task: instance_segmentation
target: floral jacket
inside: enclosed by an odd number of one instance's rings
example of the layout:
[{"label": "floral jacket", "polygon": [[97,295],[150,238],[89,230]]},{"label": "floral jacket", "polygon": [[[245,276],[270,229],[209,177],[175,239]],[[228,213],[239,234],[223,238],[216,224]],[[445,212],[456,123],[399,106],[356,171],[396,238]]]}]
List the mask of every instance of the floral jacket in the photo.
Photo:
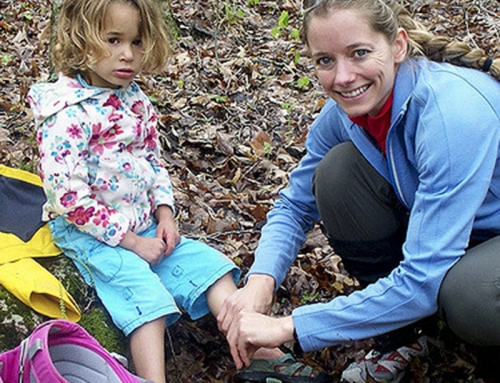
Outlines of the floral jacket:
[{"label": "floral jacket", "polygon": [[58,82],[38,84],[32,87],[28,95],[28,100],[34,113],[41,159],[38,165],[48,202],[44,205],[44,220],[49,220],[62,216],[81,230],[112,246],[118,245],[127,231],[141,232],[150,226],[154,218],[154,212],[159,205],[168,205],[173,209],[173,191],[168,172],[160,161],[158,139],[156,127],[157,116],[150,102],[137,84],[133,83],[126,88],[111,89],[88,86],[81,77],[72,78],[60,74]]}]

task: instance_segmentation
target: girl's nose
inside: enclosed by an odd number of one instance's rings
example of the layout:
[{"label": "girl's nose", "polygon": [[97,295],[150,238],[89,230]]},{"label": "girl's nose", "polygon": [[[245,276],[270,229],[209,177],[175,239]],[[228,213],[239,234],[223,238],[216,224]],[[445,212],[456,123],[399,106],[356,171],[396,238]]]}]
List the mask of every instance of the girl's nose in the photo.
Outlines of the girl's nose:
[{"label": "girl's nose", "polygon": [[124,44],[122,47],[121,55],[121,59],[125,61],[132,61],[134,57],[134,53],[131,45],[127,44]]}]

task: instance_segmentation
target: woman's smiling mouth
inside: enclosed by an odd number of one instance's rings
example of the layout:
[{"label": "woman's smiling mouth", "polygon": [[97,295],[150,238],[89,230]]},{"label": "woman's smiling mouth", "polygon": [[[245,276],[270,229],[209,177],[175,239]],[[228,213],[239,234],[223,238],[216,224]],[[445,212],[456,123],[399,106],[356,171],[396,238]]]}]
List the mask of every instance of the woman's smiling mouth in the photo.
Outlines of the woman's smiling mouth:
[{"label": "woman's smiling mouth", "polygon": [[365,86],[358,88],[349,92],[336,92],[339,93],[342,97],[347,98],[353,98],[365,92],[370,86],[371,85],[365,85]]}]

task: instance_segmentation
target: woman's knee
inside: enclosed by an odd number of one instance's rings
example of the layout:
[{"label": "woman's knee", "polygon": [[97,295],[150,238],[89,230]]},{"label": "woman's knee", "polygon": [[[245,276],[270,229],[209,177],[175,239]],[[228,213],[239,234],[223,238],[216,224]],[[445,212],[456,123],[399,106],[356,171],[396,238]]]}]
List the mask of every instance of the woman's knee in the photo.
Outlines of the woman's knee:
[{"label": "woman's knee", "polygon": [[327,200],[330,205],[336,201],[341,201],[349,197],[349,192],[352,188],[354,163],[356,162],[355,157],[361,154],[350,141],[337,145],[329,151],[317,166],[314,173],[313,182],[314,193],[317,200]]},{"label": "woman's knee", "polygon": [[500,237],[496,237],[469,250],[451,269],[444,278],[439,295],[439,301],[440,313],[451,330],[458,336],[469,343],[484,346],[500,346]]},{"label": "woman's knee", "polygon": [[388,238],[396,233],[402,225],[399,202],[392,187],[351,142],[344,142],[332,148],[318,165],[313,178],[313,189],[319,213],[329,237],[336,240],[355,241],[375,241]]}]

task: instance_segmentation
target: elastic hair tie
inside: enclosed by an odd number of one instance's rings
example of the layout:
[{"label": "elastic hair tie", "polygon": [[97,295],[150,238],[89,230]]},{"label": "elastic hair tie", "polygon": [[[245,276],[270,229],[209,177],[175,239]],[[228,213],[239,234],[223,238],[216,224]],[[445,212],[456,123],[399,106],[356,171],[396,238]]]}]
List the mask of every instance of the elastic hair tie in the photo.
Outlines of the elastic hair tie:
[{"label": "elastic hair tie", "polygon": [[480,69],[484,72],[488,72],[490,69],[494,59],[488,58],[484,61],[482,68]]}]

